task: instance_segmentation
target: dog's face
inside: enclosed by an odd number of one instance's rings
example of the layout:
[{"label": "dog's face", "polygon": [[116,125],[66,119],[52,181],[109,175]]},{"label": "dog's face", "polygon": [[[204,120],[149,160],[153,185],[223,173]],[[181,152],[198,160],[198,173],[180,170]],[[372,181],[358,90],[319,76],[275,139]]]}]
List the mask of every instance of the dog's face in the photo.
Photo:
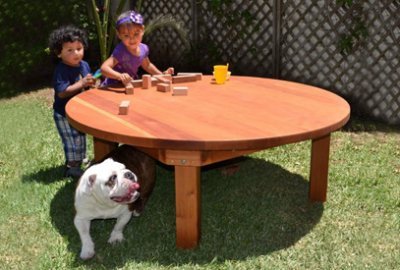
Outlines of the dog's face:
[{"label": "dog's face", "polygon": [[131,171],[127,169],[124,165],[109,158],[101,163],[92,166],[85,171],[80,180],[79,186],[83,192],[89,195],[95,196],[97,200],[101,201],[105,203],[113,202],[121,204],[128,204],[134,202],[139,197],[140,193],[138,191],[139,187],[137,176]]}]

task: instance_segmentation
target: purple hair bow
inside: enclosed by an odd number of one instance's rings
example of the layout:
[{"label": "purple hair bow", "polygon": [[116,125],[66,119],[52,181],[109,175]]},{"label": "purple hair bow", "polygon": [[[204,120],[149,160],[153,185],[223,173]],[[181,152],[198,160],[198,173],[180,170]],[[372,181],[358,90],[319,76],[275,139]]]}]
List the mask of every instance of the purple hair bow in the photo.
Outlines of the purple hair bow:
[{"label": "purple hair bow", "polygon": [[116,25],[118,26],[124,23],[131,22],[136,24],[143,25],[144,21],[142,15],[133,11],[129,14],[129,16],[123,18],[117,21]]},{"label": "purple hair bow", "polygon": [[143,25],[143,18],[141,14],[133,12],[131,12],[130,17],[131,21],[134,23],[138,24]]}]

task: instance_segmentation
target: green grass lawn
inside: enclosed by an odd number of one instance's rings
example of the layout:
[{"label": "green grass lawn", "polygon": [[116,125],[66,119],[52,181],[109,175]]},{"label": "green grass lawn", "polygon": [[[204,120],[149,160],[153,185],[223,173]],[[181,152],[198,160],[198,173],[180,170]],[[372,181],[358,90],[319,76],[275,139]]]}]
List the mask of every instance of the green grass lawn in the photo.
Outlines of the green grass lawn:
[{"label": "green grass lawn", "polygon": [[[115,220],[99,220],[92,222],[92,236],[96,245],[96,257],[86,263],[79,259],[80,241],[73,224],[74,211],[73,198],[76,182],[63,176],[63,154],[60,141],[52,119],[51,90],[45,89],[10,99],[0,99],[0,269],[400,269],[400,130],[380,124],[354,119],[342,130],[332,135],[328,194],[327,202],[323,204],[310,204],[307,199],[310,150],[310,142],[281,146],[248,156],[240,162],[240,171],[229,177],[224,176],[218,168],[208,167],[203,169],[201,186],[202,192],[202,237],[199,247],[193,250],[180,250],[175,248],[175,223],[173,169],[159,165],[157,169],[157,185],[143,215],[132,219],[125,229],[126,241],[111,247],[107,241]],[[93,147],[89,143],[89,154]]]}]

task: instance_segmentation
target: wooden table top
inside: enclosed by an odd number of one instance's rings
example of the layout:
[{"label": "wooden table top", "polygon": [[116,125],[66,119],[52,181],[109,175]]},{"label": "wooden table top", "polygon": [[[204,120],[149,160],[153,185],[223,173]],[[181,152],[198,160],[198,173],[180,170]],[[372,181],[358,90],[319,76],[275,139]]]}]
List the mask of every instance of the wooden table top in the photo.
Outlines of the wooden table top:
[{"label": "wooden table top", "polygon": [[[343,99],[331,92],[307,85],[287,81],[253,77],[233,76],[223,85],[217,85],[212,82],[211,76],[203,76],[202,81],[173,84],[173,86],[185,86],[189,88],[187,96],[172,96],[171,92],[158,92],[154,86],[149,89],[135,88],[134,95],[126,95],[123,88],[108,90],[92,89],[76,96],[68,102],[66,109],[68,118],[74,127],[97,138],[149,148],[183,150],[240,150],[263,149],[279,145],[310,139],[318,138],[338,129],[348,121],[350,114],[349,104]],[[119,104],[124,100],[130,100],[130,105],[127,115],[119,115]]]}]

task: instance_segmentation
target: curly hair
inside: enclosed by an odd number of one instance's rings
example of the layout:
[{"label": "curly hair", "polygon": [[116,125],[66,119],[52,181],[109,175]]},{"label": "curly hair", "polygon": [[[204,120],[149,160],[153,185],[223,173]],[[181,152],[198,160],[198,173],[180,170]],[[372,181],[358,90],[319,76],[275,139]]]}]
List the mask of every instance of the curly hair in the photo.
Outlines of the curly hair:
[{"label": "curly hair", "polygon": [[64,43],[69,42],[73,42],[77,41],[81,42],[85,50],[86,49],[88,48],[88,40],[87,35],[85,31],[76,27],[72,25],[68,25],[66,26],[62,26],[51,33],[49,37],[48,43],[50,51],[51,52],[56,55],[58,55],[61,53],[63,46]]}]

